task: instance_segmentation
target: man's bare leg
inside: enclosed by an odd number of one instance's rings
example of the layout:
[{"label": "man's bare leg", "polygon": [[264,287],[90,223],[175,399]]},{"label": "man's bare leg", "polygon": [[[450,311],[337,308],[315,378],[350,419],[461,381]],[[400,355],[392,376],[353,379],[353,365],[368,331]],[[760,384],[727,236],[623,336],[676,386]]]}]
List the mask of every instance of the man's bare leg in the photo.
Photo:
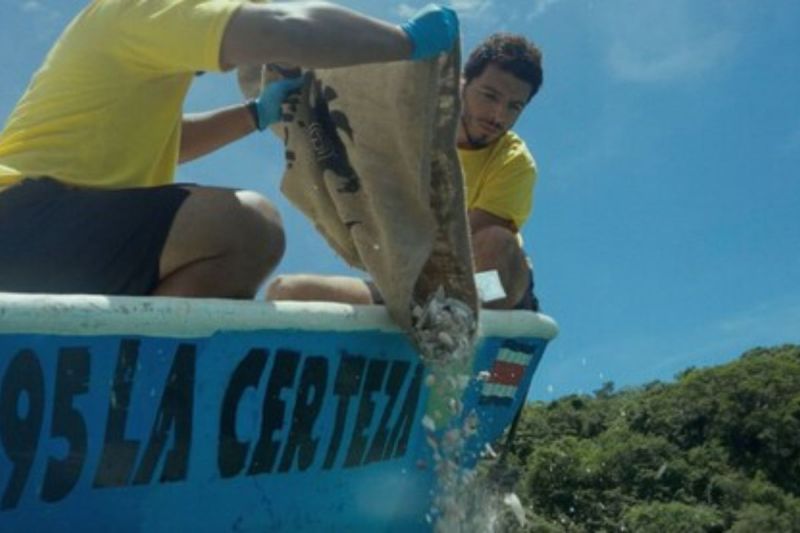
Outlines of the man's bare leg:
[{"label": "man's bare leg", "polygon": [[474,262],[476,273],[491,270],[497,270],[506,295],[504,299],[486,303],[482,306],[491,309],[512,309],[522,300],[523,296],[529,285],[529,273],[527,261],[525,255],[518,242],[516,234],[500,226],[490,226],[473,234],[472,238]]},{"label": "man's bare leg", "polygon": [[254,192],[205,187],[186,187],[191,193],[177,212],[160,258],[160,282],[152,294],[164,296],[212,297],[248,299],[254,297],[260,285],[279,262],[285,250],[284,232],[278,212],[266,199]]},{"label": "man's bare leg", "polygon": [[324,301],[366,305],[375,303],[373,292],[366,281],[355,277],[339,276],[328,276],[309,274],[297,274],[293,275],[282,275],[275,278],[267,288],[266,299],[271,300]]},{"label": "man's bare leg", "polygon": [[[500,226],[492,226],[479,231],[473,235],[473,251],[476,271],[497,270],[506,293],[506,298],[484,304],[484,308],[499,309],[511,309],[521,301],[529,283],[529,277],[527,261],[514,233]],[[376,303],[375,289],[370,287],[367,282],[359,278],[343,276],[327,276],[311,274],[281,275],[268,286],[266,298],[270,300],[326,301],[357,304],[371,304]]]}]

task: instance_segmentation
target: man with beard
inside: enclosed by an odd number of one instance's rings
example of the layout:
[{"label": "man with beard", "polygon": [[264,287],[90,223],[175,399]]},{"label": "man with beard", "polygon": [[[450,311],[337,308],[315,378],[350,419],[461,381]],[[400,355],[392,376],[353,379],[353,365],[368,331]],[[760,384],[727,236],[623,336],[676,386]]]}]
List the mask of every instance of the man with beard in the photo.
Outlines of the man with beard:
[{"label": "man with beard", "polygon": [[[535,161],[525,144],[511,129],[542,84],[541,51],[521,35],[494,34],[476,47],[469,56],[464,68],[461,87],[462,109],[456,139],[467,191],[467,208],[472,240],[475,272],[498,270],[506,297],[486,304],[487,308],[539,310],[539,303],[533,291],[533,270],[522,248],[520,231],[530,215],[533,203],[533,190],[537,176]],[[267,290],[267,298],[275,300],[319,300],[361,304],[382,303],[381,296],[371,282],[344,276],[324,276],[312,274],[281,275],[273,281]]]}]

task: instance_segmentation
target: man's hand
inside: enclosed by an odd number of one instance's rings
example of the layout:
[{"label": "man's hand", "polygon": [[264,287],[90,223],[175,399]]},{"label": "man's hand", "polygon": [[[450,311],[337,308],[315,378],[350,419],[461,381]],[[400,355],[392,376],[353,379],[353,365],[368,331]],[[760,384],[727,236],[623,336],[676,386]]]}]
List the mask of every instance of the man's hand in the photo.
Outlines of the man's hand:
[{"label": "man's hand", "polygon": [[282,111],[282,105],[290,93],[299,89],[303,85],[304,77],[300,76],[295,78],[286,78],[270,82],[253,102],[256,112],[256,127],[259,131],[263,131],[272,124],[279,122]]},{"label": "man's hand", "polygon": [[459,22],[456,13],[450,8],[429,4],[401,26],[411,41],[413,48],[411,60],[422,60],[432,58],[443,52],[449,51],[452,47],[459,34]]}]

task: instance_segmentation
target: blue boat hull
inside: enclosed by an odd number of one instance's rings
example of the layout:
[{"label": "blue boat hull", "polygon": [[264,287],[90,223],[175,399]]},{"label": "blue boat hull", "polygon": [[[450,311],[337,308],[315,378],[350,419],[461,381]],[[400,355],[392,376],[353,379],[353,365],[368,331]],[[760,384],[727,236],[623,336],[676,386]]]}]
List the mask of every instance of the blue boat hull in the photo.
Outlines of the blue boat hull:
[{"label": "blue boat hull", "polygon": [[[278,305],[161,299],[0,295],[0,530],[5,531],[312,531],[430,531],[432,493],[437,486],[430,437],[443,430],[422,424],[438,403],[429,386],[429,371],[404,336],[379,309],[317,304]],[[493,317],[495,327],[483,327],[463,398],[463,413],[476,413],[479,423],[464,447],[463,465],[472,466],[486,443],[498,439],[525,398],[534,372],[556,325],[545,316],[516,312]],[[462,423],[457,416],[448,425]]]}]

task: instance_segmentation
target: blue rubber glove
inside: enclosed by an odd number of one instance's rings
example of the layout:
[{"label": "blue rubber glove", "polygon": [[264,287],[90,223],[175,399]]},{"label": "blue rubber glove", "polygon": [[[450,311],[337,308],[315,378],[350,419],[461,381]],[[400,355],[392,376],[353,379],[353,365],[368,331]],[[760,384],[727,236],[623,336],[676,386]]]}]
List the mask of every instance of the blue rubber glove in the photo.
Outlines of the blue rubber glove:
[{"label": "blue rubber glove", "polygon": [[410,38],[413,48],[411,60],[422,60],[432,58],[443,52],[449,51],[452,47],[459,35],[459,23],[457,15],[452,9],[434,4],[429,4],[405,23],[400,26]]},{"label": "blue rubber glove", "polygon": [[268,84],[257,98],[253,102],[256,111],[257,121],[256,127],[260,131],[262,131],[272,124],[280,120],[282,112],[282,105],[290,93],[302,87],[305,78],[301,76],[294,78],[288,78],[277,80]]}]

